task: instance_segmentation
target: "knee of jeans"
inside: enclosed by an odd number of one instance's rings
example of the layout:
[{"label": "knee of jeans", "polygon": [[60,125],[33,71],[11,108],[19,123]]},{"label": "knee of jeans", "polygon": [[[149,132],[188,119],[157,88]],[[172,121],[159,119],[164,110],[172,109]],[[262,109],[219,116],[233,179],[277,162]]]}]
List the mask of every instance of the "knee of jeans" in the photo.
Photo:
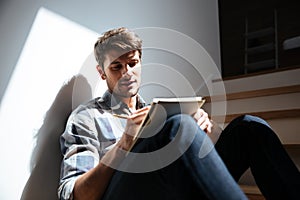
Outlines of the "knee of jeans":
[{"label": "knee of jeans", "polygon": [[263,119],[259,117],[251,115],[243,115],[235,119],[236,120],[241,122],[254,123],[260,124],[265,126],[270,127],[268,123]]},{"label": "knee of jeans", "polygon": [[[176,129],[177,131],[180,127],[181,130],[185,128],[191,129],[189,130],[195,129],[195,133],[198,126],[196,122],[192,116],[185,114],[177,114],[172,116],[168,119],[166,124],[167,126],[171,126],[173,130]],[[176,132],[172,131],[170,131],[171,134]]]},{"label": "knee of jeans", "polygon": [[256,145],[258,145],[259,141],[261,141],[263,142],[259,144],[267,145],[266,144],[271,142],[272,143],[276,141],[280,141],[277,135],[266,121],[259,117],[248,115],[244,115],[243,117],[243,121],[247,123],[249,126],[248,125],[248,130],[250,130],[251,136],[254,140],[251,140],[256,142]]},{"label": "knee of jeans", "polygon": [[189,115],[185,114],[178,114],[171,116],[168,120],[167,122],[178,124],[191,125],[189,126],[195,125],[195,121],[193,117]]}]

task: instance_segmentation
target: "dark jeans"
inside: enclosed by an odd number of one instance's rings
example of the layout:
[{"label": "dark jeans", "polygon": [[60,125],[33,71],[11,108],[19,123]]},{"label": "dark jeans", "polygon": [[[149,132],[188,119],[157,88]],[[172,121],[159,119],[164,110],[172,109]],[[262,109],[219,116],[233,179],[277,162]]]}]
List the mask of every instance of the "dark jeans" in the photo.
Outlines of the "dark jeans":
[{"label": "dark jeans", "polygon": [[[140,154],[150,152],[156,152],[171,144],[172,148],[145,159],[142,163],[137,156],[129,156],[125,165],[131,166],[144,167],[154,166],[158,169],[147,171],[140,173],[116,171],[107,189],[103,199],[107,200],[122,199],[162,200],[169,199],[187,200],[194,199],[247,199],[241,190],[234,179],[238,180],[243,173],[250,167],[254,175],[259,186],[266,197],[272,199],[279,199],[283,194],[285,199],[299,196],[294,188],[299,187],[299,173],[287,155],[275,134],[261,119],[248,116],[238,118],[228,125],[228,126],[221,135],[216,145],[216,149],[206,135],[197,125],[192,117],[185,115],[177,115],[169,118],[161,131],[152,137],[140,139],[132,151]],[[165,160],[171,160],[172,156],[174,160],[165,166]],[[220,157],[221,156],[229,170],[229,172]]]},{"label": "dark jeans", "polygon": [[224,130],[215,146],[219,154],[236,181],[238,181],[245,171],[250,167],[252,173],[258,186],[266,199],[300,199],[300,172],[290,158],[286,152],[277,136],[265,121],[257,117],[247,115],[241,116],[232,121]]},{"label": "dark jeans", "polygon": [[[134,156],[127,162],[128,166],[139,164],[142,166],[146,164],[145,169],[150,165],[162,167],[155,170],[142,173],[116,171],[107,189],[103,199],[111,200],[118,199],[161,200],[176,199],[180,200],[185,199],[247,199],[230,174],[217,153],[212,143],[205,133],[198,127],[193,118],[187,115],[177,115],[168,119],[162,130],[157,134],[148,138],[140,139],[132,151],[140,153],[153,152],[161,149],[167,145],[172,144],[170,149],[149,157],[150,163],[146,159],[142,162]],[[163,166],[164,162],[174,156],[173,162],[167,166]],[[187,149],[183,148],[188,145]]]}]

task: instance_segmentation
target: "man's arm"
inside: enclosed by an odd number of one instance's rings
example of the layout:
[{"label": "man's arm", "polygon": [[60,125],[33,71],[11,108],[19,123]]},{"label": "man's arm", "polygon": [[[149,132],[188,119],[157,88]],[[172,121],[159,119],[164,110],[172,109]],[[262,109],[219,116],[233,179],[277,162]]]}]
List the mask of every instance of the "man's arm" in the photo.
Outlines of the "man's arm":
[{"label": "man's arm", "polygon": [[[94,168],[80,176],[76,181],[74,187],[73,191],[73,195],[75,200],[88,200],[101,199],[110,181],[112,176],[113,176],[115,170],[109,166],[105,165],[104,163],[100,161],[98,165]],[[111,162],[117,161],[114,159],[119,159],[118,161],[122,160],[124,158],[120,158],[122,157],[116,155],[122,143],[121,140],[118,143],[114,148],[107,152],[103,159],[107,158],[105,157],[110,157]]]},{"label": "man's arm", "polygon": [[115,170],[110,166],[115,166],[119,163],[124,159],[126,153],[132,145],[133,139],[138,130],[141,123],[148,112],[149,108],[145,106],[145,108],[139,110],[132,114],[127,120],[125,131],[121,138],[115,146],[110,150],[104,156],[96,167],[87,172],[83,174],[76,180],[73,191],[73,195],[75,200],[86,200],[101,199],[113,175]]},{"label": "man's arm", "polygon": [[97,166],[84,174],[77,179],[74,186],[73,195],[75,200],[80,199],[88,199],[86,200],[100,199],[105,191],[106,188],[115,170],[101,163],[100,162]]}]

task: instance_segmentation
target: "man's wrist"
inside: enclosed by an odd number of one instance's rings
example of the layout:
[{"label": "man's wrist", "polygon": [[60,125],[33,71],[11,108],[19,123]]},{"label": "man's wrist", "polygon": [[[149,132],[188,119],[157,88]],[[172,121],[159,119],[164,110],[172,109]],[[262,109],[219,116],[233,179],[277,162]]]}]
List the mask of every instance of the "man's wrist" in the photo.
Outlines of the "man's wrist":
[{"label": "man's wrist", "polygon": [[119,141],[116,145],[105,154],[102,158],[100,162],[107,166],[111,167],[112,168],[116,169],[124,159],[126,156],[127,152],[128,151],[124,149],[123,145]]},{"label": "man's wrist", "polygon": [[125,151],[128,151],[132,145],[133,143],[133,135],[132,137],[129,133],[125,132],[124,131],[123,135],[116,145],[119,148]]}]

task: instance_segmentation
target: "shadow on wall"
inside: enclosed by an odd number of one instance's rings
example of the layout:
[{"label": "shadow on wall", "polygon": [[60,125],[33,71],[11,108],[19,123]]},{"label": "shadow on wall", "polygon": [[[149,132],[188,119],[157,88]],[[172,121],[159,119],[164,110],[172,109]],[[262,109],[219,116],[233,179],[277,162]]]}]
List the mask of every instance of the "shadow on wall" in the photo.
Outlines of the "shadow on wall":
[{"label": "shadow on wall", "polygon": [[59,139],[65,128],[68,117],[72,110],[80,104],[92,98],[92,93],[91,88],[84,76],[80,75],[75,75],[60,90],[50,108],[47,112],[43,123],[36,136],[36,145],[33,151],[30,164],[31,170],[31,174],[24,188],[22,195],[21,200],[51,200],[58,199],[57,194],[60,172],[60,166],[62,158],[60,150]]}]

